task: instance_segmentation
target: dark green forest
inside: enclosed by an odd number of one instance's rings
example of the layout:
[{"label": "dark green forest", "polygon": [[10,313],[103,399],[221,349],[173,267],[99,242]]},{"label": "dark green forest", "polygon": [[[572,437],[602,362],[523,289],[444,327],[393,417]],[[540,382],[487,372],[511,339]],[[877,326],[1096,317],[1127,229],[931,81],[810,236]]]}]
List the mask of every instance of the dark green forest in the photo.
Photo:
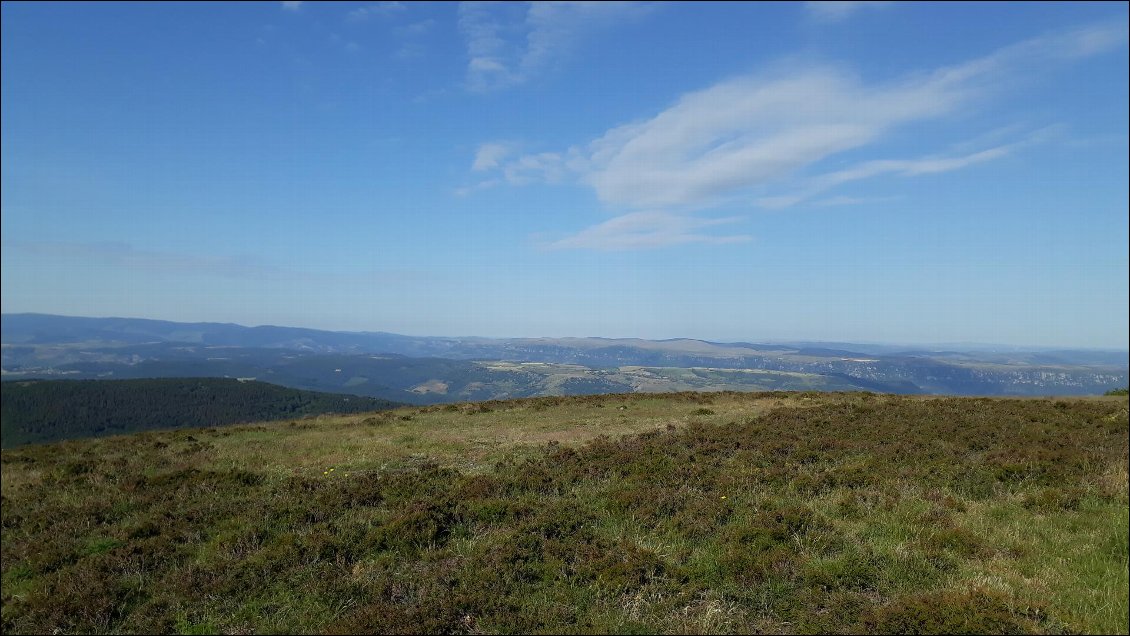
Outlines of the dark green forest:
[{"label": "dark green forest", "polygon": [[126,380],[65,380],[0,382],[0,440],[5,448],[32,443],[41,443],[75,438],[114,435],[150,430],[222,425],[293,418],[326,413],[351,413],[390,409],[402,405],[387,400],[351,395],[331,394],[287,388],[263,382],[216,378],[169,378]]}]

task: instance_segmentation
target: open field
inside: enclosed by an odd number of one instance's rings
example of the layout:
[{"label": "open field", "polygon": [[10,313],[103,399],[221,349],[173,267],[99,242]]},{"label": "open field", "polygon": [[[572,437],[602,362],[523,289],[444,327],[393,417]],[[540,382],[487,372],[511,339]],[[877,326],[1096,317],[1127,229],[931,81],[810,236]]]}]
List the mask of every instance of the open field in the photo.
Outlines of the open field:
[{"label": "open field", "polygon": [[164,431],[5,450],[2,454],[3,632],[315,632],[1006,633],[1127,632],[1128,432],[1126,398],[1058,399],[983,399],[804,393],[686,393],[589,396],[443,405],[216,429]]}]

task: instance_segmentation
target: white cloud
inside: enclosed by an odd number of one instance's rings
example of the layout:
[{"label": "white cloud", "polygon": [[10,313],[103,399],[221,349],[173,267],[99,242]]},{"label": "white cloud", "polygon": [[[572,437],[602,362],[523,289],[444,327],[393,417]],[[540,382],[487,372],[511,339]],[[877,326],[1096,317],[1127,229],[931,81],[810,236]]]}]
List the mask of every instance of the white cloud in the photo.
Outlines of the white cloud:
[{"label": "white cloud", "polygon": [[[942,151],[918,157],[863,160],[833,169],[826,167],[833,157],[872,146],[896,128],[971,112],[984,100],[1029,80],[1043,69],[1125,46],[1128,31],[1123,24],[1093,25],[1024,41],[968,62],[881,83],[867,82],[838,66],[795,65],[729,80],[682,96],[674,104],[651,117],[612,128],[590,142],[554,152],[516,153],[513,146],[481,145],[471,168],[482,175],[481,183],[458,190],[461,195],[502,184],[575,182],[591,187],[601,202],[621,215],[548,245],[552,248],[631,249],[693,243],[715,244],[750,240],[746,237],[702,232],[705,227],[735,222],[736,218],[707,219],[693,213],[728,203],[754,204],[764,208],[785,208],[809,201],[815,206],[855,205],[884,198],[836,196],[827,192],[850,182],[881,177],[907,178],[953,171],[999,159],[1056,134],[1055,126],[1023,135],[1020,127],[996,129]],[[514,81],[522,75],[521,66],[508,65],[505,56],[493,56],[507,41],[497,36],[497,24],[479,30],[471,66],[482,82]]]},{"label": "white cloud", "polygon": [[281,5],[283,9],[293,11],[297,11],[303,3],[302,1],[282,1]]},{"label": "white cloud", "polygon": [[888,1],[838,1],[826,0],[805,2],[805,8],[809,15],[820,21],[827,22],[835,22],[843,20],[862,9],[883,8],[895,3]]},{"label": "white cloud", "polygon": [[560,183],[572,174],[561,153],[545,152],[537,154],[523,155],[506,164],[502,169],[507,182],[518,185],[535,182]]},{"label": "white cloud", "polygon": [[350,11],[347,15],[347,19],[354,22],[366,20],[371,17],[379,17],[386,16],[403,11],[406,7],[404,3],[397,1],[387,1],[383,2],[376,2]]},{"label": "white cloud", "polygon": [[462,2],[459,11],[459,28],[467,43],[468,56],[467,87],[475,91],[485,91],[504,88],[523,83],[567,55],[586,34],[647,11],[649,5],[632,2],[548,2],[516,3]]},{"label": "white cloud", "polygon": [[514,145],[507,142],[492,142],[481,144],[477,152],[471,168],[474,171],[480,171],[493,169],[498,167],[503,159],[514,153]]},{"label": "white cloud", "polygon": [[464,197],[478,191],[492,188],[504,184],[503,179],[491,179],[468,186],[460,187],[454,190],[454,194],[459,197]]},{"label": "white cloud", "polygon": [[846,74],[818,67],[783,77],[738,79],[684,97],[674,106],[645,122],[613,129],[591,144],[592,171],[585,178],[605,203],[633,207],[700,207],[717,203],[736,191],[785,178],[799,169],[834,154],[871,143],[890,127],[909,121],[943,114],[955,105],[956,98],[923,86],[867,88]]},{"label": "white cloud", "polygon": [[874,161],[815,177],[804,175],[825,159],[873,144],[895,127],[935,119],[967,109],[1036,68],[1115,48],[1126,41],[1126,25],[1098,25],[1029,40],[967,63],[884,83],[866,83],[842,69],[820,66],[794,67],[733,79],[683,96],[676,103],[651,118],[613,128],[590,143],[564,151],[522,155],[498,161],[497,169],[510,184],[573,179],[592,187],[601,201],[612,208],[694,210],[754,196],[761,205],[783,207],[845,182],[885,174],[912,176],[954,170],[1007,155],[1017,144],[1005,144],[956,155],[943,154],[914,159]]},{"label": "white cloud", "polygon": [[880,174],[886,172],[910,176],[939,173],[955,170],[1005,156],[1011,152],[1012,146],[1001,146],[958,157],[938,157],[913,160],[894,160],[869,162],[873,167],[873,174]]},{"label": "white cloud", "polygon": [[654,248],[693,243],[716,244],[738,243],[750,240],[748,235],[726,235],[704,234],[700,230],[714,226],[734,223],[743,220],[735,217],[712,219],[655,211],[645,211],[622,215],[586,229],[577,234],[545,245],[551,249],[580,249],[613,250]]},{"label": "white cloud", "polygon": [[[755,201],[759,206],[767,208],[779,208],[790,207],[837,186],[854,181],[888,175],[900,177],[910,177],[948,172],[1005,157],[1023,148],[1045,142],[1059,135],[1062,129],[1058,126],[1050,126],[1027,134],[1017,141],[974,151],[969,150],[972,142],[959,142],[955,147],[968,149],[961,154],[936,155],[912,159],[888,159],[864,161],[851,167],[825,173],[802,181],[798,190],[791,194],[763,197]],[[984,135],[980,139],[998,138],[1004,134],[1015,136],[1018,131],[1014,126]],[[836,205],[837,196],[820,202],[814,202],[813,205]]]},{"label": "white cloud", "polygon": [[824,174],[811,179],[804,190],[794,194],[760,198],[757,205],[768,208],[778,208],[789,207],[834,187],[848,182],[888,175],[907,177],[948,172],[1006,156],[1022,143],[1013,144],[991,148],[960,156],[934,156],[915,159],[881,160],[866,161],[849,168]]}]

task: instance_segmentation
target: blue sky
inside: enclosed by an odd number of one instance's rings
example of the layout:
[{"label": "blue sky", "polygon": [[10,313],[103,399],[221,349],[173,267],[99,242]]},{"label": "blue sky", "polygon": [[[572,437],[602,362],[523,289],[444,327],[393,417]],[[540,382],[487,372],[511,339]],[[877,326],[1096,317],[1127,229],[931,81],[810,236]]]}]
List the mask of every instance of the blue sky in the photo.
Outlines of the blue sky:
[{"label": "blue sky", "polygon": [[979,342],[1023,345],[1128,348],[1128,64],[1126,3],[503,3],[4,3],[2,10],[2,311],[272,324],[429,335],[687,337],[717,340],[826,340],[905,343]]}]

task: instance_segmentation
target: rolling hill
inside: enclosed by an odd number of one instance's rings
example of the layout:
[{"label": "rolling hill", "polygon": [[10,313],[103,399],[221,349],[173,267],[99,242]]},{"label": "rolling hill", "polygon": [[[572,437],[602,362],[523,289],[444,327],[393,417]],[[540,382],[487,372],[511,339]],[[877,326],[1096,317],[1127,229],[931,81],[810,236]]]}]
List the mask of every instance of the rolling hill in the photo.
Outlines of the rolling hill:
[{"label": "rolling hill", "polygon": [[[1012,348],[925,349],[844,343],[759,344],[746,342],[722,343],[690,339],[655,340],[591,338],[460,338],[404,336],[395,334],[336,332],[273,326],[251,327],[212,323],[183,323],[123,318],[89,318],[26,314],[2,314],[1,368],[4,379],[55,378],[251,377],[294,388],[359,394],[396,401],[421,403],[509,398],[542,395],[635,391],[720,390],[866,390],[907,394],[1006,395],[1096,395],[1130,382],[1128,353],[1112,351],[1026,350]],[[682,373],[680,380],[664,384],[672,369],[705,369],[717,379],[727,370],[736,372],[716,382]],[[493,363],[537,363],[516,374]],[[642,368],[650,377],[638,378]],[[445,386],[441,392],[425,388]]]}]

